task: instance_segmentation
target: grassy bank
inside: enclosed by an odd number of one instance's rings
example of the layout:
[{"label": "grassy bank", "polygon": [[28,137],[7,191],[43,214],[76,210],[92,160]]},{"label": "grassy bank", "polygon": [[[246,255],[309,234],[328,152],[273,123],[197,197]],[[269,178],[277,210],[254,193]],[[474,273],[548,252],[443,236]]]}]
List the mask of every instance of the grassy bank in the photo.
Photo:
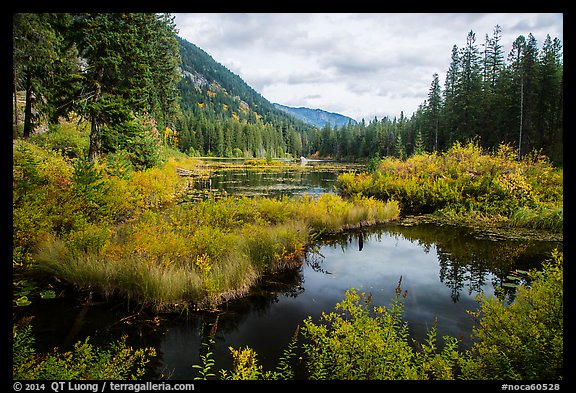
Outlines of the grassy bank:
[{"label": "grassy bank", "polygon": [[393,201],[386,203],[370,198],[353,198],[346,200],[333,194],[318,198],[306,197],[279,200],[271,199],[228,198],[192,203],[181,203],[182,196],[194,188],[196,178],[207,174],[209,168],[200,161],[166,150],[156,166],[146,169],[137,169],[122,152],[102,156],[98,162],[90,162],[82,157],[83,139],[66,127],[61,127],[57,131],[31,141],[15,140],[13,148],[13,265],[19,274],[33,270],[48,273],[77,287],[100,291],[109,296],[117,295],[161,310],[190,307],[214,307],[222,301],[244,295],[262,275],[299,265],[313,234],[396,219],[399,214],[398,204]]},{"label": "grassy bank", "polygon": [[433,213],[447,221],[459,224],[482,223],[511,227],[524,227],[561,232],[563,227],[563,170],[552,166],[546,157],[536,154],[527,155],[519,161],[514,149],[507,145],[501,145],[497,151],[491,153],[483,150],[475,142],[464,145],[457,143],[443,154],[427,153],[415,155],[405,160],[384,158],[372,173],[346,173],[339,176],[337,186],[340,193],[346,196],[358,195],[371,196],[384,201],[392,199],[399,201],[403,214],[416,214]]},{"label": "grassy bank", "polygon": [[373,224],[397,218],[399,211],[396,202],[385,203],[364,198],[346,202],[335,194],[327,194],[315,199],[310,197],[275,199],[226,198],[216,201],[211,200],[189,205],[176,205],[157,211],[148,210],[137,219],[106,229],[96,227],[90,231],[77,232],[75,238],[67,240],[54,236],[49,236],[40,242],[35,258],[35,266],[82,288],[98,289],[108,295],[118,295],[161,309],[192,307],[213,307],[226,300],[244,295],[262,275],[299,266],[312,235],[324,231],[337,231],[348,226]]}]

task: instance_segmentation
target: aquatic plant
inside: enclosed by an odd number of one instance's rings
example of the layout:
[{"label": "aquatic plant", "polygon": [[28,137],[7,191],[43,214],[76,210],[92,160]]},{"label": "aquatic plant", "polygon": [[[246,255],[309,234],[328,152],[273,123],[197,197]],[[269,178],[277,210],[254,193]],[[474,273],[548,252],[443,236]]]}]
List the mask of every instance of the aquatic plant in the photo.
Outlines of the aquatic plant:
[{"label": "aquatic plant", "polygon": [[146,371],[146,366],[156,354],[155,348],[147,348],[135,349],[127,345],[126,336],[103,347],[98,347],[91,344],[88,338],[83,341],[78,341],[70,351],[60,352],[57,347],[51,352],[43,354],[37,353],[34,347],[35,340],[31,332],[32,328],[30,324],[23,326],[13,325],[13,380],[121,380],[142,378]]}]

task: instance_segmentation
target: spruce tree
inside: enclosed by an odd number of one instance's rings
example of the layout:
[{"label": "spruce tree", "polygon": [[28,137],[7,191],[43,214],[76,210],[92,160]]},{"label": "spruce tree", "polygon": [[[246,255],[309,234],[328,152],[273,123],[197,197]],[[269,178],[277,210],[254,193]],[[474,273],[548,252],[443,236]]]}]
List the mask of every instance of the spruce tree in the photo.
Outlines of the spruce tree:
[{"label": "spruce tree", "polygon": [[556,37],[553,41],[548,34],[540,51],[539,64],[539,69],[538,114],[536,128],[542,131],[542,147],[545,153],[556,161],[562,161],[562,125],[563,103],[563,81],[562,46],[560,42]]},{"label": "spruce tree", "polygon": [[475,40],[475,32],[469,31],[467,38],[466,47],[461,50],[460,60],[462,68],[459,78],[460,82],[457,89],[456,98],[458,100],[461,110],[458,117],[459,138],[466,139],[474,135],[480,125],[480,108],[477,103],[481,101],[481,86],[480,55]]},{"label": "spruce tree", "polygon": [[433,135],[433,139],[432,143],[428,143],[427,146],[430,150],[437,151],[439,150],[439,137],[440,117],[442,102],[441,91],[438,74],[434,73],[432,82],[428,94],[427,107],[428,111],[430,135]]},{"label": "spruce tree", "polygon": [[[161,109],[170,99],[153,95],[162,81],[169,85],[168,80],[158,75],[169,73],[167,69],[159,68],[152,60],[162,52],[158,49],[163,47],[162,39],[166,39],[173,27],[168,26],[166,19],[158,18],[156,14],[138,13],[89,13],[75,15],[72,25],[80,55],[85,65],[82,74],[82,91],[79,109],[91,122],[89,156],[91,160],[97,159],[101,146],[102,134],[107,127],[116,127],[131,121],[137,116],[152,112],[157,104]],[[164,24],[165,30],[159,34],[160,27]],[[168,63],[167,67],[175,67],[174,63]],[[159,90],[169,92],[169,87]]]}]

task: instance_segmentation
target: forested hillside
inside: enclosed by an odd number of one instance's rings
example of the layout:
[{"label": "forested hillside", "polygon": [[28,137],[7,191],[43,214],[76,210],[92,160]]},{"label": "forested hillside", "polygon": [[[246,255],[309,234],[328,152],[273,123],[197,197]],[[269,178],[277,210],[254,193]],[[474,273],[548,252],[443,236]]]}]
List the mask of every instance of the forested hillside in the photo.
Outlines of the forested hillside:
[{"label": "forested hillside", "polygon": [[230,71],[197,46],[177,36],[182,61],[181,65],[182,77],[178,85],[182,113],[176,125],[179,135],[178,147],[183,151],[192,155],[208,155],[232,157],[269,157],[300,156],[305,135],[312,127],[278,109],[248,85],[237,75]]},{"label": "forested hillside", "polygon": [[499,26],[479,44],[473,30],[468,33],[465,48],[453,47],[443,87],[436,72],[432,77],[427,98],[412,115],[369,119],[338,126],[313,127],[281,111],[204,51],[176,35],[172,18],[166,14],[14,14],[13,65],[14,135],[27,137],[41,126],[57,123],[60,117],[75,114],[91,122],[90,155],[93,159],[100,152],[126,151],[145,160],[143,165],[153,165],[154,144],[162,142],[194,156],[257,157],[284,157],[313,156],[354,160],[388,156],[407,157],[420,152],[446,151],[455,142],[476,139],[483,148],[493,148],[504,142],[516,146],[520,155],[539,150],[561,166],[563,159],[563,61],[562,44],[558,38],[545,37],[540,46],[533,35],[519,36],[510,48],[504,48],[501,42],[502,33]]}]

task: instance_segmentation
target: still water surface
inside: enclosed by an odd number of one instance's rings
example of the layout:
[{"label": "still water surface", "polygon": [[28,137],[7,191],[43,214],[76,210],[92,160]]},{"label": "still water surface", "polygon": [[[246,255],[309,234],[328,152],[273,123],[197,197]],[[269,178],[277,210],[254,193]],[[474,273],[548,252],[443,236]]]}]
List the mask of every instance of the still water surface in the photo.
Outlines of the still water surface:
[{"label": "still water surface", "polygon": [[[267,369],[273,369],[297,328],[308,315],[317,321],[323,311],[332,311],[336,303],[342,300],[347,289],[352,288],[372,294],[372,305],[389,305],[401,277],[401,288],[407,291],[404,316],[414,340],[423,340],[428,329],[437,321],[439,337],[446,334],[462,338],[462,348],[467,347],[474,322],[466,311],[478,309],[477,294],[493,295],[495,287],[501,286],[508,274],[516,269],[526,270],[539,266],[555,247],[562,248],[562,242],[526,241],[506,241],[484,238],[471,230],[456,227],[425,224],[411,226],[395,223],[323,238],[316,248],[308,253],[304,264],[296,271],[268,277],[244,299],[226,303],[216,312],[180,316],[168,315],[157,318],[140,313],[122,303],[104,303],[87,307],[72,299],[56,299],[38,302],[27,308],[22,314],[33,315],[39,346],[65,348],[77,340],[90,336],[93,343],[105,343],[127,333],[131,346],[156,346],[158,354],[150,378],[192,379],[197,375],[191,364],[199,364],[204,342],[214,333],[215,344],[213,350],[217,368],[231,369],[232,361],[228,348],[251,347],[258,353],[259,362]],[[249,171],[218,172],[206,186],[232,194],[243,193],[264,194],[273,196],[331,192],[337,173],[321,167],[308,171],[289,171],[281,174]]]},{"label": "still water surface", "polygon": [[[332,311],[336,303],[343,299],[346,289],[353,288],[372,294],[372,305],[389,305],[401,277],[401,288],[407,291],[404,316],[413,339],[422,340],[437,320],[438,337],[448,334],[462,339],[462,348],[468,347],[470,334],[474,322],[467,312],[478,308],[476,297],[481,292],[489,296],[494,294],[494,287],[501,285],[509,273],[515,269],[526,269],[537,266],[557,244],[538,242],[507,242],[477,239],[470,233],[465,233],[461,229],[426,225],[407,227],[399,225],[387,225],[364,232],[354,231],[323,241],[316,252],[308,255],[306,262],[298,273],[265,279],[264,288],[258,288],[246,299],[225,306],[218,318],[215,353],[217,364],[231,368],[231,360],[227,347],[249,346],[257,352],[261,363],[270,369],[274,367],[297,327],[309,314],[316,322],[323,311]],[[175,378],[190,378],[193,372],[186,366],[198,361],[197,349],[202,335],[206,338],[216,318],[212,317],[172,327],[162,341],[163,367],[173,370]]]}]

